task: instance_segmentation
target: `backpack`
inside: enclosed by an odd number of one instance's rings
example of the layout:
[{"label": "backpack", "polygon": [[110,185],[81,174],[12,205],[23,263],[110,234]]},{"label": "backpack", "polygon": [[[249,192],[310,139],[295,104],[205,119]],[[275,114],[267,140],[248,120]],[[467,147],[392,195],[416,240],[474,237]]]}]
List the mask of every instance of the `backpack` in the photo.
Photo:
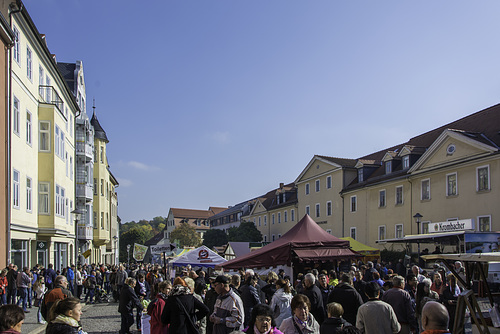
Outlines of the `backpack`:
[{"label": "backpack", "polygon": [[148,305],[147,308],[147,314],[151,316],[152,316],[152,313],[155,307],[158,302],[158,298],[153,299]]},{"label": "backpack", "polygon": [[90,288],[90,282],[88,277],[86,278],[85,278],[83,282],[83,286],[86,288]]},{"label": "backpack", "polygon": [[[43,318],[47,321],[48,317],[48,313],[54,302],[58,300],[62,300],[67,298],[67,295],[63,293],[63,289],[60,287],[51,290],[44,295],[41,301],[41,305],[40,312]],[[46,301],[46,299],[49,294],[51,296],[50,300]],[[60,291],[56,291],[56,289],[58,290]]]}]

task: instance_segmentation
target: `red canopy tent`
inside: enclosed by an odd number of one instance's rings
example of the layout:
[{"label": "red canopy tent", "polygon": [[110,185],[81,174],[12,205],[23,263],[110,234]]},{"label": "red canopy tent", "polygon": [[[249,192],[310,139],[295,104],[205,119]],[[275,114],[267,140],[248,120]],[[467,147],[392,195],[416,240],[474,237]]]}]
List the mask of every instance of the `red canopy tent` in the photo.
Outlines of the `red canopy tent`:
[{"label": "red canopy tent", "polygon": [[275,267],[279,265],[291,266],[294,259],[301,261],[310,261],[329,262],[333,260],[338,260],[358,257],[360,255],[350,249],[349,241],[341,239],[329,234],[318,225],[309,215],[305,215],[294,227],[277,240],[257,250],[245,255],[226,262],[221,266],[226,269],[237,269],[243,267],[247,268],[268,267]]}]

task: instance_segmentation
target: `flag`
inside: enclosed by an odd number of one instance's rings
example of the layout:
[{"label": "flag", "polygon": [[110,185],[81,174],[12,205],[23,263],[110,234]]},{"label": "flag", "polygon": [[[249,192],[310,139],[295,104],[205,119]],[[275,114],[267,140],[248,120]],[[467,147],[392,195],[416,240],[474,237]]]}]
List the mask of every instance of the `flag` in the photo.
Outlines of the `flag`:
[{"label": "flag", "polygon": [[134,242],[133,257],[136,261],[143,261],[145,256],[148,249],[148,246],[141,245]]}]

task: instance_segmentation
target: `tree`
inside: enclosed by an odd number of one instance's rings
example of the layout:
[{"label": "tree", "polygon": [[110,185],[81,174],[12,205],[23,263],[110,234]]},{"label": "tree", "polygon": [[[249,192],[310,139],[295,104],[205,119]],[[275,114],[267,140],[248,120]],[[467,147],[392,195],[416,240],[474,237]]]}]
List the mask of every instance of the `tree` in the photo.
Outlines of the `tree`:
[{"label": "tree", "polygon": [[221,246],[227,244],[228,240],[228,238],[226,234],[223,230],[217,229],[212,229],[207,231],[204,235],[203,241],[203,245],[207,246],[208,248],[212,248],[215,246]]},{"label": "tree", "polygon": [[236,242],[258,242],[262,241],[262,235],[260,231],[256,228],[253,222],[242,221],[239,227],[233,227],[228,230],[228,240]]},{"label": "tree", "polygon": [[188,247],[197,247],[201,245],[202,241],[200,235],[196,231],[196,227],[192,226],[187,223],[183,223],[176,227],[170,234],[170,240],[172,241],[176,240],[179,241],[179,248]]},{"label": "tree", "polygon": [[120,251],[119,256],[120,262],[127,262],[128,258],[127,249],[127,245],[131,245],[130,253],[131,251],[130,257],[132,257],[133,246],[135,242],[143,245],[150,237],[150,232],[142,226],[137,226],[120,235]]}]

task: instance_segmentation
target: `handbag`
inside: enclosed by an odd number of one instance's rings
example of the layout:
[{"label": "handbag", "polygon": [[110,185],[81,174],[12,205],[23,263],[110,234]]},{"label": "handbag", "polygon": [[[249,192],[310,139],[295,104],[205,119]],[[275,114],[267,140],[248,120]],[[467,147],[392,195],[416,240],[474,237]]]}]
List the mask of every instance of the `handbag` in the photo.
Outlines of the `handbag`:
[{"label": "handbag", "polygon": [[180,299],[176,298],[175,299],[179,307],[185,314],[189,324],[191,327],[193,331],[192,333],[195,334],[200,334],[198,326],[195,324],[191,316],[187,311],[184,306],[179,300]]}]

